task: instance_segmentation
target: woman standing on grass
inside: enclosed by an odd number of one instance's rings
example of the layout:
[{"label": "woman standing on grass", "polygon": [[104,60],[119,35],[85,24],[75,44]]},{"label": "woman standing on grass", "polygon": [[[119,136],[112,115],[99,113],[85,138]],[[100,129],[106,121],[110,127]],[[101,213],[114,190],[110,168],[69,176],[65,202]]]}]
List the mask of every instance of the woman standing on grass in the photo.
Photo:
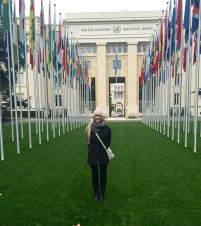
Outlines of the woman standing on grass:
[{"label": "woman standing on grass", "polygon": [[[106,186],[107,176],[107,168],[109,161],[107,154],[105,150],[96,135],[96,133],[97,133],[102,141],[105,145],[107,147],[109,147],[111,139],[111,130],[109,126],[107,126],[105,120],[103,119],[101,110],[97,109],[93,112],[93,121],[89,123],[85,131],[88,147],[88,158],[87,163],[90,165],[92,174],[92,183],[95,195],[95,201],[104,201],[104,194]],[[99,170],[100,172],[100,191],[99,188]]]}]

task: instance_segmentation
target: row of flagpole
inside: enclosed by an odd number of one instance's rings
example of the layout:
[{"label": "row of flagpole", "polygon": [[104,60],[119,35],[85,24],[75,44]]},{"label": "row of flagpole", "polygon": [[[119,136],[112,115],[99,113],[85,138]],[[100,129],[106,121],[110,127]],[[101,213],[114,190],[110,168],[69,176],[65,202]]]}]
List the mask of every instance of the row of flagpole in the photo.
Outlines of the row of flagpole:
[{"label": "row of flagpole", "polygon": [[[66,23],[64,20],[64,33],[62,37],[61,24],[61,13],[60,16],[58,38],[56,30],[56,5],[54,5],[54,21],[52,26],[51,19],[51,0],[49,0],[49,19],[48,32],[45,30],[44,19],[43,0],[41,0],[41,6],[40,21],[35,22],[34,0],[30,0],[29,44],[30,48],[28,51],[27,44],[25,14],[25,0],[19,0],[19,40],[23,48],[24,62],[24,66],[26,74],[27,107],[28,117],[29,139],[29,148],[32,148],[32,136],[31,127],[32,127],[30,114],[31,110],[30,101],[30,85],[33,85],[34,90],[35,112],[35,130],[39,140],[40,145],[42,142],[41,133],[44,132],[44,118],[45,116],[46,126],[47,141],[49,141],[49,117],[54,139],[56,136],[56,128],[60,137],[62,128],[63,134],[82,126],[88,122],[92,110],[91,97],[91,73],[87,59],[82,52],[78,53],[78,42],[76,45],[71,31],[71,42],[69,45],[69,32],[66,28]],[[20,153],[20,140],[18,126],[18,116],[16,86],[16,74],[19,76],[18,85],[20,104],[20,112],[21,138],[24,139],[21,97],[21,91],[19,63],[19,58],[17,30],[17,22],[15,17],[16,13],[14,11],[14,18],[12,8],[16,9],[14,0],[14,8],[10,1],[3,1],[3,27],[5,39],[5,47],[7,54],[8,66],[9,88],[11,112],[11,123],[12,141],[16,140],[14,135],[16,132],[17,153]],[[4,160],[3,132],[2,127],[2,114],[0,114],[0,131],[1,153],[1,160]],[[14,106],[16,131],[14,134],[14,128],[12,102],[12,94],[14,97]],[[30,64],[33,73],[29,73],[28,66],[28,60],[27,53],[30,52]],[[17,65],[18,72],[15,71],[16,65],[15,56],[17,60]],[[32,75],[33,84],[30,84],[30,79]],[[16,44],[17,56],[13,44]],[[9,51],[9,36],[10,38],[10,45],[11,49]],[[10,51],[12,64],[10,67]],[[11,83],[11,70],[12,76],[13,86]]]},{"label": "row of flagpole", "polygon": [[[193,85],[195,89],[194,93],[194,152],[197,152],[198,97],[200,64],[200,23],[201,13],[200,6],[201,0],[185,0],[185,10],[183,10],[184,7],[183,0],[174,0],[174,4],[171,0],[167,5],[165,19],[164,23],[164,14],[161,18],[143,59],[141,71],[140,83],[143,88],[142,91],[143,111],[142,113],[143,123],[151,127],[164,135],[170,136],[170,126],[172,122],[172,141],[175,137],[175,129],[177,129],[177,142],[180,143],[182,99],[183,100],[184,111],[183,130],[185,134],[185,140],[184,144],[187,148],[188,134],[190,131],[190,124],[192,100],[191,96]],[[182,93],[182,87],[184,83],[182,78],[185,78],[184,95]],[[183,31],[185,31],[185,41],[184,38]],[[194,77],[195,84],[192,83]],[[194,54],[193,51],[193,45],[194,47]]]}]

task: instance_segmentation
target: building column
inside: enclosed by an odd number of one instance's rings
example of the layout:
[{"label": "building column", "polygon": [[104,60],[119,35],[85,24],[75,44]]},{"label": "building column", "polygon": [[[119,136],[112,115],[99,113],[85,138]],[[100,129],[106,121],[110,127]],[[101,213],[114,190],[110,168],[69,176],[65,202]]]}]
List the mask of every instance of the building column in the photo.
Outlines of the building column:
[{"label": "building column", "polygon": [[127,100],[126,113],[126,117],[132,116],[138,114],[139,114],[139,81],[137,73],[137,42],[129,42],[128,45],[128,75],[126,81],[126,92]]},{"label": "building column", "polygon": [[102,110],[103,116],[108,117],[109,111],[109,107],[107,107],[107,83],[106,64],[106,43],[104,42],[98,42],[97,44],[96,42],[97,48],[97,72],[95,81],[96,91],[96,107]]}]

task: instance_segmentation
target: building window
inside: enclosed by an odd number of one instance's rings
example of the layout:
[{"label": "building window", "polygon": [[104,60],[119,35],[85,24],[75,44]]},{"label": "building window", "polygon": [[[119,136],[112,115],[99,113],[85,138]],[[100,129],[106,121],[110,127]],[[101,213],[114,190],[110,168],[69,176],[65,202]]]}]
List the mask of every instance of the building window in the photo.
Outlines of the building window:
[{"label": "building window", "polygon": [[87,61],[88,63],[88,69],[92,68],[91,67],[91,61]]},{"label": "building window", "polygon": [[[175,77],[175,86],[179,86],[179,84],[180,74],[178,73]],[[181,78],[181,85],[182,83],[182,76]]]},{"label": "building window", "polygon": [[173,104],[178,105],[179,101],[179,93],[175,93],[175,101],[174,99],[175,103]]},{"label": "building window", "polygon": [[82,53],[85,53],[86,51],[86,47],[84,46],[82,46]]},{"label": "building window", "polygon": [[[24,93],[21,93],[21,99],[24,100]],[[16,93],[17,97],[20,98],[20,93]]]},{"label": "building window", "polygon": [[24,86],[24,73],[17,73],[17,81],[16,83],[19,87],[19,85]]},{"label": "building window", "polygon": [[97,52],[96,47],[97,46],[93,46],[93,53],[96,53]]},{"label": "building window", "polygon": [[112,48],[112,53],[116,53],[116,45],[113,45]]},{"label": "building window", "polygon": [[107,53],[110,53],[111,51],[111,46],[109,45],[107,45]]},{"label": "building window", "polygon": [[141,45],[138,45],[138,53],[142,52],[141,51]]},{"label": "building window", "polygon": [[81,49],[79,45],[78,48],[78,55],[81,55]]},{"label": "building window", "polygon": [[114,98],[117,99],[123,99],[123,92],[115,92],[114,94]]},{"label": "building window", "polygon": [[[118,65],[117,69],[121,69],[121,60],[118,60]],[[115,60],[113,60],[113,69],[115,69]]]},{"label": "building window", "polygon": [[127,45],[124,45],[123,48],[123,52],[126,53],[127,53]]},{"label": "building window", "polygon": [[143,45],[143,52],[146,52],[147,46],[148,45]]},{"label": "building window", "polygon": [[[59,95],[59,103],[60,107],[62,105],[61,102],[62,104],[61,99],[61,95]],[[56,106],[58,106],[57,101],[57,95],[55,95],[55,102]]]},{"label": "building window", "polygon": [[91,53],[91,46],[87,46],[87,53]]},{"label": "building window", "polygon": [[121,53],[122,51],[122,46],[120,44],[118,47],[118,53]]}]

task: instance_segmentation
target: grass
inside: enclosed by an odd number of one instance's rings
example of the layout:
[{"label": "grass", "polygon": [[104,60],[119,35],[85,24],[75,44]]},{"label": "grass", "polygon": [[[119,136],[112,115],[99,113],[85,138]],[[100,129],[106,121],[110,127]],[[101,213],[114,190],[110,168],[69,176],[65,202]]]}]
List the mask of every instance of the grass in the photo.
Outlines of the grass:
[{"label": "grass", "polygon": [[[193,154],[193,134],[188,135],[189,148],[184,148],[184,133],[181,134],[181,143],[177,144],[175,139],[174,141],[151,129],[139,122],[113,122],[108,123],[112,130],[112,140],[111,147],[117,157],[110,162],[108,169],[108,180],[105,197],[105,202],[101,203],[93,200],[94,196],[91,183],[90,169],[86,162],[87,158],[87,148],[84,135],[84,127],[78,129],[56,138],[51,138],[47,143],[45,134],[43,134],[41,146],[38,142],[38,136],[33,134],[33,149],[28,149],[28,134],[26,131],[24,140],[20,140],[21,154],[16,154],[16,143],[11,141],[10,127],[4,127],[4,137],[5,161],[0,162],[0,206],[0,225],[74,225],[78,223],[87,226],[102,225],[106,226],[127,225],[190,225],[201,225],[200,213],[201,209],[201,178],[200,155],[201,142],[198,138],[198,152]],[[24,131],[28,130],[25,125]]]}]

